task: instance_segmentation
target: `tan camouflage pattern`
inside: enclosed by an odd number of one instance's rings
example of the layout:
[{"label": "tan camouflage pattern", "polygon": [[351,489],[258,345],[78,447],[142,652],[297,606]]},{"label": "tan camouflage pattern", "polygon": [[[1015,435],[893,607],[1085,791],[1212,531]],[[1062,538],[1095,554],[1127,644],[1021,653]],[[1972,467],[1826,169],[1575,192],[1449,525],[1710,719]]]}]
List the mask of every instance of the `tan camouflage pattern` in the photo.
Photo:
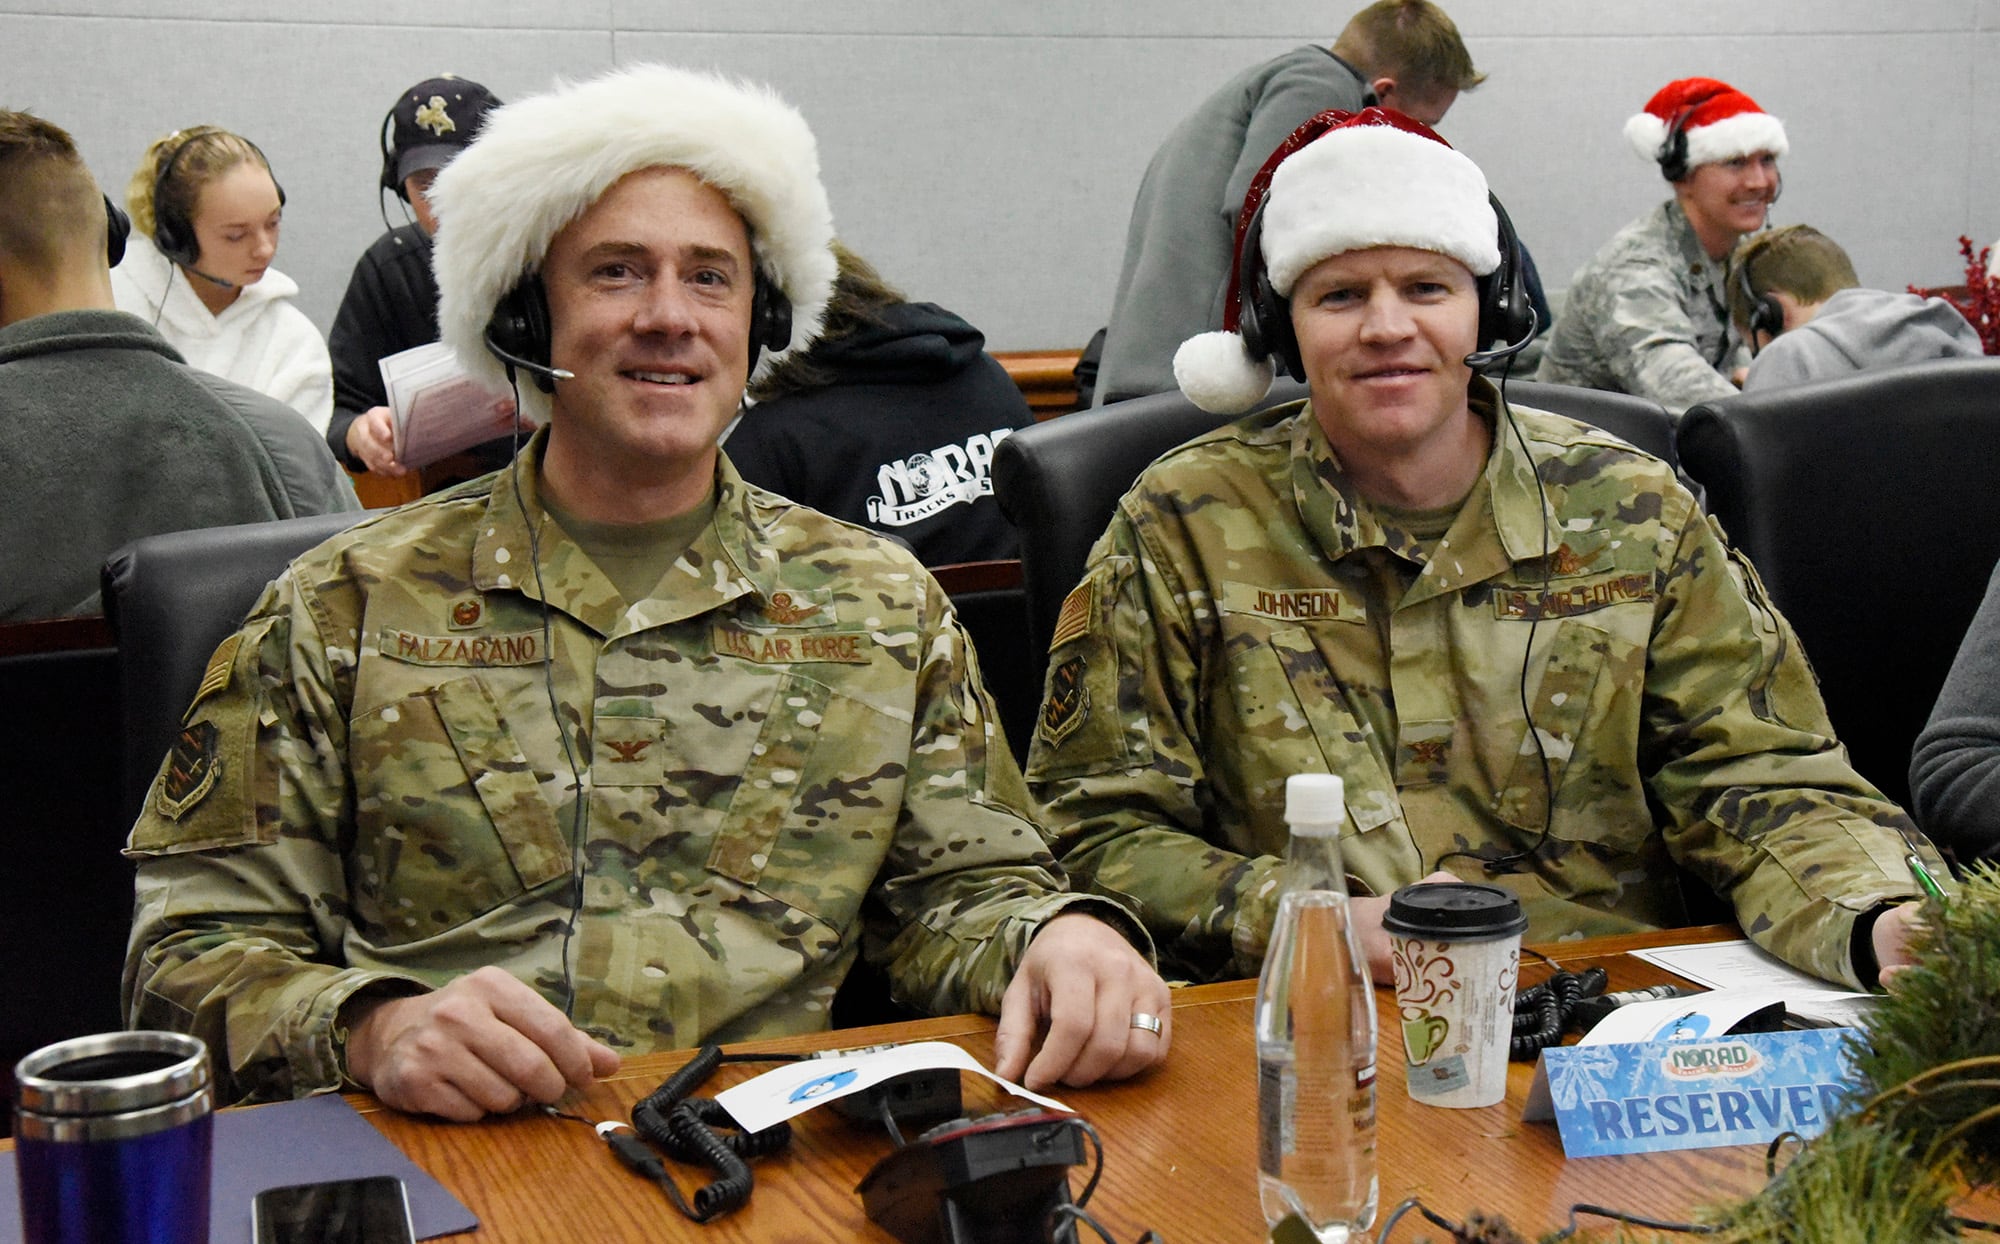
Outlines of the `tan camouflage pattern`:
[{"label": "tan camouflage pattern", "polygon": [[1738,392],[1729,377],[1750,362],[1750,353],[1728,322],[1726,290],[1727,261],[1708,258],[1679,204],[1671,199],[1622,230],[1574,276],[1550,335],[1536,377],[1542,381],[1649,396],[1677,413],[1697,403]]},{"label": "tan camouflage pattern", "polygon": [[[1530,871],[1489,878],[1521,894],[1534,941],[1687,924],[1676,863],[1732,899],[1742,926],[1757,943],[1819,977],[1856,984],[1847,948],[1856,915],[1918,894],[1903,860],[1911,822],[1848,767],[1794,634],[1667,466],[1610,435],[1554,415],[1515,408],[1548,494],[1550,555],[1533,475],[1511,433],[1500,436],[1482,477],[1429,558],[1406,533],[1384,525],[1345,477],[1310,407],[1301,403],[1247,418],[1162,456],[1122,500],[1083,581],[1092,625],[1052,651],[1049,691],[1026,770],[1043,822],[1075,884],[1136,904],[1170,974],[1205,980],[1255,974],[1267,943],[1285,841],[1283,785],[1291,773],[1331,772],[1344,778],[1348,818],[1341,849],[1356,892],[1386,894],[1429,873],[1448,851],[1470,850],[1487,860],[1532,846],[1547,819],[1549,838]],[[1552,815],[1520,700],[1523,662],[1555,807]],[[1473,408],[1492,420],[1496,395],[1483,379],[1473,385]],[[1477,858],[1442,865],[1468,880],[1489,880]]]},{"label": "tan camouflage pattern", "polygon": [[[483,964],[500,964],[561,1006],[578,791],[553,722],[540,656],[553,644],[555,696],[583,776],[582,916],[568,945],[576,1024],[624,1053],[825,1029],[831,997],[861,953],[885,966],[897,998],[925,1012],[994,1011],[1037,923],[1072,902],[1111,915],[1102,900],[1070,894],[1030,819],[1025,791],[950,603],[914,557],[888,541],[744,484],[723,460],[715,519],[671,569],[659,593],[629,607],[537,504],[532,471],[488,476],[365,523],[302,557],[264,595],[248,619],[225,685],[188,712],[218,729],[220,777],[178,818],[156,796],[133,829],[127,853],[138,860],[138,913],[124,980],[130,1022],[202,1035],[227,1065],[229,1096],[292,1097],[342,1084],[332,1022],[343,1000],[371,981],[432,988]],[[549,638],[531,560],[530,528],[538,532]]]}]

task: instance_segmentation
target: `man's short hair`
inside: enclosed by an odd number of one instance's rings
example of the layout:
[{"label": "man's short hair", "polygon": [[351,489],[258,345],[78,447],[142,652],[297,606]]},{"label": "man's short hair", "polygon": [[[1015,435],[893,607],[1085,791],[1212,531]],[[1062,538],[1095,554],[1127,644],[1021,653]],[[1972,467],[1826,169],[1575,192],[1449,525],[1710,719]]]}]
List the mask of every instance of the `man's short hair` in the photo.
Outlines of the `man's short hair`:
[{"label": "man's short hair", "polygon": [[78,152],[72,137],[60,127],[24,111],[0,111],[0,261],[46,272],[65,260],[80,241],[103,254],[105,223],[100,192]]},{"label": "man's short hair", "polygon": [[1833,240],[1809,225],[1797,224],[1752,235],[1740,243],[1732,259],[1731,276],[1727,283],[1730,315],[1740,332],[1749,324],[1755,301],[1774,291],[1785,292],[1803,304],[1816,304],[1844,289],[1860,285],[1849,255]]},{"label": "man's short hair", "polygon": [[1477,71],[1452,19],[1429,0],[1379,0],[1352,16],[1331,50],[1363,73],[1364,78],[1392,77],[1402,90],[1425,94],[1439,89],[1470,90],[1481,84],[1487,76]]}]

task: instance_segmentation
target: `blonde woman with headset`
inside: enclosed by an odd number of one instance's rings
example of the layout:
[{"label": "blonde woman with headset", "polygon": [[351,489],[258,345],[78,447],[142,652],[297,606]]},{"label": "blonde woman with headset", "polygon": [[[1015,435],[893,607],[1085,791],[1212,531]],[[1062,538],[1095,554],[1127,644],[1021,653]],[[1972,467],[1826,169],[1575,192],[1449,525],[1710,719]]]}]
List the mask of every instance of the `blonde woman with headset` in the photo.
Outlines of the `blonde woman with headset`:
[{"label": "blonde woman with headset", "polygon": [[332,410],[331,365],[324,337],[292,301],[299,290],[295,282],[271,266],[278,244],[285,198],[262,152],[247,139],[218,127],[200,126],[174,132],[152,143],[131,178],[126,196],[135,231],[126,259],[112,274],[117,307],[147,320],[195,367],[256,389],[294,408],[324,435]]}]

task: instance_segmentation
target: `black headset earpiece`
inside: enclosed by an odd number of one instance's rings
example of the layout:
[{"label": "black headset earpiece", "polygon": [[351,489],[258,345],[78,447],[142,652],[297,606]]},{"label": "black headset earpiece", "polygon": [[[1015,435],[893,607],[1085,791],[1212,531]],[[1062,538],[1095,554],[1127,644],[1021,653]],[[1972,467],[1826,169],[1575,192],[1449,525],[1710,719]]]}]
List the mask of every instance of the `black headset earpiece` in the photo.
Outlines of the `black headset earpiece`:
[{"label": "black headset earpiece", "polygon": [[1500,261],[1494,272],[1477,279],[1479,302],[1478,340],[1481,348],[1463,360],[1475,370],[1484,370],[1521,352],[1533,339],[1540,325],[1526,281],[1526,264],[1519,239],[1500,200],[1489,192],[1489,204],[1495,213]]},{"label": "black headset earpiece", "polygon": [[[182,156],[194,143],[220,132],[209,129],[191,135],[178,144],[168,158],[160,163],[153,186],[153,203],[155,220],[154,245],[164,256],[183,267],[194,268],[199,259],[199,243],[190,218],[169,200],[165,192]],[[256,144],[245,138],[243,142],[250,148],[270,176],[282,210],[286,202],[286,192],[276,178],[268,159]]]},{"label": "black headset earpiece", "polygon": [[182,140],[157,168],[152,197],[155,220],[153,236],[156,248],[168,259],[183,266],[191,266],[198,262],[198,243],[194,236],[191,224],[180,210],[170,202],[167,193],[174,172],[182,156],[195,140],[195,136]]},{"label": "black headset earpiece", "polygon": [[1751,277],[1751,255],[1747,254],[1737,266],[1737,276],[1741,298],[1748,309],[1746,334],[1753,358],[1761,349],[1758,339],[1760,332],[1774,338],[1784,331],[1784,308],[1771,293],[1756,294]]},{"label": "black headset earpiece", "polygon": [[1664,178],[1670,182],[1678,183],[1688,175],[1688,137],[1686,131],[1693,109],[1684,109],[1677,113],[1658,152],[1657,156]]},{"label": "black headset earpiece", "polygon": [[496,305],[485,330],[484,341],[489,351],[512,370],[516,368],[528,372],[535,386],[544,393],[554,393],[554,380],[573,378],[571,374],[551,367],[551,335],[545,287],[539,273],[527,273]]},{"label": "black headset earpiece", "polygon": [[384,116],[379,136],[382,159],[379,184],[381,190],[393,192],[407,204],[408,200],[402,183],[395,178],[396,154],[392,144],[392,129],[396,107],[392,107]]},{"label": "black headset earpiece", "polygon": [[105,194],[103,198],[106,212],[107,226],[106,247],[108,266],[115,268],[122,262],[131,230],[130,217]]},{"label": "black headset earpiece", "polygon": [[791,341],[793,326],[793,308],[785,292],[760,269],[755,274],[750,327],[748,366],[753,373],[762,349],[768,348],[776,352],[787,348]]},{"label": "black headset earpiece", "polygon": [[1235,285],[1238,298],[1238,331],[1251,358],[1274,358],[1294,380],[1306,380],[1302,356],[1290,315],[1288,300],[1278,294],[1270,281],[1261,254],[1262,221],[1268,198],[1260,200],[1245,230]]}]

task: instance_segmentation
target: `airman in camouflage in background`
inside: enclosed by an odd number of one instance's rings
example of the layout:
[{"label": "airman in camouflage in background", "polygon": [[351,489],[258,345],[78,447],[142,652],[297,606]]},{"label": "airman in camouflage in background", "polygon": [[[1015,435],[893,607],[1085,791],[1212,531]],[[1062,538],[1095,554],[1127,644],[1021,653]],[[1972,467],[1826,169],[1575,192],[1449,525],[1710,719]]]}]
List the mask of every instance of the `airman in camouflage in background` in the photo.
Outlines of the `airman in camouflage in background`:
[{"label": "airman in camouflage in background", "polygon": [[1626,138],[1645,160],[1657,161],[1674,197],[1623,229],[1575,275],[1536,376],[1542,381],[1645,395],[1676,411],[1733,393],[1751,354],[1730,323],[1726,280],[1730,256],[1740,238],[1762,228],[1783,186],[1776,162],[1789,148],[1783,125],[1740,91],[1714,79],[1692,78],[1669,83],[1626,123]]},{"label": "airman in camouflage in background", "polygon": [[[1269,273],[1263,337],[1311,387],[1309,401],[1250,417],[1163,455],[1122,500],[1057,628],[1028,778],[1064,864],[1080,885],[1137,902],[1169,972],[1208,980],[1255,972],[1269,938],[1286,836],[1282,791],[1288,774],[1327,771],[1344,778],[1349,823],[1341,844],[1376,975],[1388,978],[1380,913],[1393,889],[1455,872],[1517,891],[1536,940],[1686,924],[1676,863],[1733,900],[1745,931],[1767,949],[1824,978],[1862,985],[1903,960],[1917,884],[1903,862],[1911,840],[1941,869],[1906,817],[1846,765],[1794,634],[1667,465],[1572,419],[1504,406],[1464,360],[1481,345],[1499,249],[1483,176],[1427,129],[1394,113],[1322,114],[1274,153],[1244,210],[1248,219],[1268,184],[1261,229],[1240,243]],[[1254,405],[1271,375],[1241,337],[1193,340],[1177,363],[1184,391],[1213,410]]]},{"label": "airman in camouflage in background", "polygon": [[772,94],[705,75],[643,66],[503,109],[435,184],[442,337],[475,372],[532,375],[522,408],[548,420],[512,468],[367,522],[297,561],[218,651],[129,844],[139,863],[139,908],[125,983],[133,1023],[189,1030],[209,1040],[230,1096],[285,1097],[359,1084],[395,1107],[467,1119],[557,1097],[613,1069],[620,1054],[824,1028],[835,990],[863,954],[884,967],[900,1000],[928,1011],[998,1011],[997,1070],[1037,1085],[1131,1075],[1164,1057],[1171,1034],[1166,987],[1138,949],[1145,934],[1115,902],[1064,891],[950,605],[913,556],[889,542],[744,484],[716,447],[759,351],[811,342],[834,278],[831,218],[805,122]]}]

